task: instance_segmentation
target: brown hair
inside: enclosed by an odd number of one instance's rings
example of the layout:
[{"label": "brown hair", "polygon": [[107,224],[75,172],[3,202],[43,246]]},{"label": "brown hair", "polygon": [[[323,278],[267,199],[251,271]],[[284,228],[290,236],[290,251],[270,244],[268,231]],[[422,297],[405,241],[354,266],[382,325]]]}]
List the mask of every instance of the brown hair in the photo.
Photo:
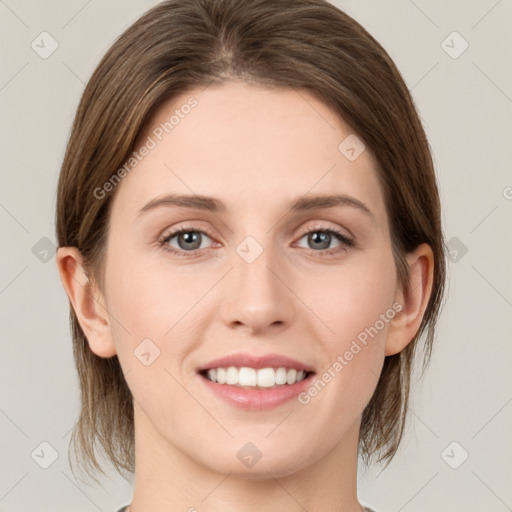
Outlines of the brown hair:
[{"label": "brown hair", "polygon": [[[390,461],[397,449],[404,429],[412,365],[418,340],[424,332],[424,369],[431,355],[435,326],[441,307],[445,283],[445,258],[438,192],[430,148],[411,96],[396,66],[381,45],[356,21],[325,0],[168,0],[152,8],[125,31],[103,57],[86,86],[77,111],[61,170],[57,193],[56,228],[59,246],[77,246],[84,258],[84,267],[93,281],[102,289],[104,253],[112,193],[99,200],[93,192],[111,178],[133,152],[151,117],[163,102],[197,85],[220,84],[232,78],[263,86],[289,87],[310,92],[336,112],[374,155],[379,166],[378,173],[389,217],[393,252],[399,281],[407,291],[409,278],[405,255],[424,241],[432,247],[435,263],[432,293],[418,332],[410,344],[399,354],[386,357],[376,390],[364,411],[360,433],[360,448],[364,460]],[[102,359],[91,351],[72,307],[70,307],[73,349],[81,390],[81,412],[70,441],[83,464],[104,473],[95,456],[95,443],[99,441],[108,458],[118,470],[134,471],[134,433],[132,396],[116,356]]]}]

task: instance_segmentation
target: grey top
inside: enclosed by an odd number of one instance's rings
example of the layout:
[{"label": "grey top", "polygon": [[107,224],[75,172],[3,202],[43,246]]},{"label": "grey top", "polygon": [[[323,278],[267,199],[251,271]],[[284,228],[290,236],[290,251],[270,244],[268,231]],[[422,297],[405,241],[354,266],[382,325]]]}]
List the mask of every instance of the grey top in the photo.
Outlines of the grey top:
[{"label": "grey top", "polygon": [[[117,512],[127,512],[128,506],[130,505],[126,505],[118,510]],[[364,510],[366,512],[374,512],[373,510],[367,507],[365,507]]]}]

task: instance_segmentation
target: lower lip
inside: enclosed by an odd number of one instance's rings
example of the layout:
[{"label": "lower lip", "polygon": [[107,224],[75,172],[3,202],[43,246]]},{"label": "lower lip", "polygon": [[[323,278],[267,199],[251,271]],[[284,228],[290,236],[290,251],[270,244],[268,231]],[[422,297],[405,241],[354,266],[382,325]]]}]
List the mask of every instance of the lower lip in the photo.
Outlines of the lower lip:
[{"label": "lower lip", "polygon": [[243,409],[256,410],[270,409],[278,406],[296,397],[310,385],[313,374],[311,374],[306,378],[301,381],[291,385],[284,385],[273,388],[263,389],[252,389],[242,388],[225,384],[221,384],[213,382],[200,374],[198,375],[202,382],[217,396],[233,406]]}]

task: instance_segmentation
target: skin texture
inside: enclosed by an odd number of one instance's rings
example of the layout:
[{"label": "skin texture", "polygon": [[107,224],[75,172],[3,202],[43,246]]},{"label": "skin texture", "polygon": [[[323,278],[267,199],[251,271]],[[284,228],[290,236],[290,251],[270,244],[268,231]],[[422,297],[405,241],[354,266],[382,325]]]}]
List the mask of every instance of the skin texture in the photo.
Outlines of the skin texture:
[{"label": "skin texture", "polygon": [[[104,288],[101,292],[86,279],[77,248],[59,248],[57,259],[61,278],[93,352],[102,357],[117,355],[134,398],[136,441],[136,472],[132,512],[173,510],[230,511],[244,512],[258,510],[288,512],[300,510],[359,512],[356,487],[358,433],[362,412],[373,393],[385,356],[399,352],[411,341],[419,326],[432,289],[432,252],[425,243],[408,256],[413,291],[405,296],[398,285],[386,210],[373,156],[368,149],[351,162],[337,148],[352,131],[325,105],[306,92],[282,88],[266,89],[233,81],[220,86],[193,89],[160,107],[142,141],[192,95],[199,102],[118,185],[109,225]],[[397,301],[403,309],[305,406],[295,399],[267,411],[239,410],[212,395],[195,370],[212,359],[234,353],[282,354],[312,365],[319,376],[347,351],[358,334],[374,324]],[[138,215],[139,210],[151,200],[169,193],[212,196],[226,204],[226,211],[216,213],[167,205]],[[366,204],[373,217],[349,205],[299,212],[289,210],[292,200],[323,194],[347,194]],[[205,230],[199,250],[181,249],[182,257],[168,253],[157,240],[184,226],[191,231]],[[307,232],[336,228],[356,241],[354,247],[346,247],[333,236],[327,250],[308,240]],[[160,349],[160,356],[147,367],[134,356],[134,350],[147,337]],[[248,235],[254,238],[264,251],[250,264],[235,251]],[[263,457],[249,469],[237,458],[237,453],[248,441],[257,446]],[[166,244],[180,251],[176,236]],[[330,249],[339,250],[331,256],[324,254]]]}]

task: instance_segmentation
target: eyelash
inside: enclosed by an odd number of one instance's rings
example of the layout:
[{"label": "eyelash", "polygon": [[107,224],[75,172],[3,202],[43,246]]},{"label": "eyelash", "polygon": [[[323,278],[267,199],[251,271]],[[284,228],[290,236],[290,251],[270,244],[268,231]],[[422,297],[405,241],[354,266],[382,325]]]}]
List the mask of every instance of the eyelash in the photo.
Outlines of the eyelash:
[{"label": "eyelash", "polygon": [[[319,232],[333,234],[335,237],[342,245],[331,249],[316,250],[310,249],[311,252],[321,254],[325,257],[334,256],[339,252],[346,250],[348,248],[352,248],[355,244],[355,240],[349,237],[342,232],[334,228],[323,226],[319,226],[304,232],[300,235],[299,240],[309,234]],[[160,247],[167,252],[179,257],[189,258],[198,257],[192,254],[200,250],[196,248],[192,251],[176,250],[168,245],[169,241],[176,236],[185,233],[198,233],[206,235],[213,240],[213,237],[206,231],[189,227],[181,227],[177,230],[165,235],[158,241]]]}]

